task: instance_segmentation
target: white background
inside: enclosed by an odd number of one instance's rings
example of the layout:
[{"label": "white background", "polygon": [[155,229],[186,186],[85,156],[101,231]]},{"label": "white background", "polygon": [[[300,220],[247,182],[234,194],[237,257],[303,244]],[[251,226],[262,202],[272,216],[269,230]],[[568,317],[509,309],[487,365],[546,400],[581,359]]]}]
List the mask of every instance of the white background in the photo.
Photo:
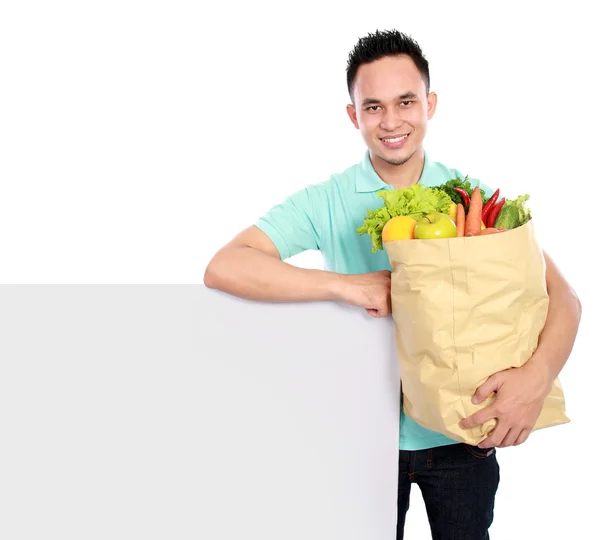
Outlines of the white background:
[{"label": "white background", "polygon": [[[502,451],[503,474],[497,520],[533,532],[541,519],[553,521],[548,533],[564,539],[576,524],[588,522],[595,510],[581,489],[599,480],[592,463],[597,433],[595,394],[599,359],[593,335],[599,320],[597,274],[592,260],[598,245],[595,193],[599,178],[595,156],[599,115],[596,53],[600,45],[595,20],[587,3],[507,2],[494,6],[479,2],[373,2],[315,3],[219,2],[25,2],[1,4],[0,18],[0,282],[20,284],[141,283],[201,283],[204,268],[215,250],[290,192],[342,170],[362,158],[363,142],[346,117],[345,61],[357,38],[375,29],[398,28],[416,37],[430,62],[432,87],[439,95],[438,111],[429,128],[426,145],[431,157],[513,195],[529,192],[539,237],[582,298],[584,317],[573,357],[562,374],[572,425],[542,434],[521,447]],[[414,531],[426,531],[426,519],[416,498],[407,524]],[[290,262],[303,266],[320,267],[319,254],[305,253]],[[527,497],[524,483],[537,485],[536,497]]]}]

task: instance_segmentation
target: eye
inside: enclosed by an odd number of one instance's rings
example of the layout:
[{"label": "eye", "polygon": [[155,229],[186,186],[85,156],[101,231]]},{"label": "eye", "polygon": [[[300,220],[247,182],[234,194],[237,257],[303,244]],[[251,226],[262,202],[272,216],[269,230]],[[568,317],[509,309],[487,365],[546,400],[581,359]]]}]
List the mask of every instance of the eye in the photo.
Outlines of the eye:
[{"label": "eye", "polygon": [[412,101],[403,101],[399,103],[402,103],[400,104],[406,107],[411,105]]},{"label": "eye", "polygon": [[376,109],[380,109],[381,107],[377,105],[374,105],[367,107],[366,111],[367,110],[372,112],[376,112]]}]

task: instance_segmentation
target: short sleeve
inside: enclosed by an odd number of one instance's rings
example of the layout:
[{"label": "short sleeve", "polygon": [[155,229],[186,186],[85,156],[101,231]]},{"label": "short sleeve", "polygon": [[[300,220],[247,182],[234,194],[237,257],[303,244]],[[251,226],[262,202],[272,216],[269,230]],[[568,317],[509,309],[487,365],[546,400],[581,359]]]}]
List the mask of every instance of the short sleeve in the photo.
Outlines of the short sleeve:
[{"label": "short sleeve", "polygon": [[277,248],[282,260],[289,258],[304,251],[320,249],[320,235],[318,223],[323,201],[316,187],[311,185],[287,197],[285,201],[273,207],[254,224],[270,238]]}]

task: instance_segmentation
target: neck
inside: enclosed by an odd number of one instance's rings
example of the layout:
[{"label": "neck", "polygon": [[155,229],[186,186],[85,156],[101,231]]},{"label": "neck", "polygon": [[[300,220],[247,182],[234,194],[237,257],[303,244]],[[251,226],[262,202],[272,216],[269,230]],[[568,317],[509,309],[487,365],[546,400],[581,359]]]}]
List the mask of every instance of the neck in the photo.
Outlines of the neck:
[{"label": "neck", "polygon": [[370,159],[374,169],[382,181],[396,188],[409,187],[419,182],[424,166],[424,150],[421,148],[414,153],[406,162],[398,165],[391,164],[378,157],[370,153]]}]

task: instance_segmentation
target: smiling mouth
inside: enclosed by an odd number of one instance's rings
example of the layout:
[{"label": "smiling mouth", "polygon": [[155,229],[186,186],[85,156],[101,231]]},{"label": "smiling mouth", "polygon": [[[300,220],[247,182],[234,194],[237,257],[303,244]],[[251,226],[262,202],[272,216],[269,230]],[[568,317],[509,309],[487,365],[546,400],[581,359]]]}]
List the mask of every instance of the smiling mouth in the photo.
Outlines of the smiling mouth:
[{"label": "smiling mouth", "polygon": [[404,144],[406,143],[406,140],[410,134],[409,132],[405,135],[400,135],[396,137],[387,137],[380,139],[382,144],[387,148],[391,150],[399,150],[400,148],[404,148]]},{"label": "smiling mouth", "polygon": [[381,140],[384,142],[392,144],[400,142],[404,140],[408,137],[408,134],[405,135],[393,138],[382,138]]}]

